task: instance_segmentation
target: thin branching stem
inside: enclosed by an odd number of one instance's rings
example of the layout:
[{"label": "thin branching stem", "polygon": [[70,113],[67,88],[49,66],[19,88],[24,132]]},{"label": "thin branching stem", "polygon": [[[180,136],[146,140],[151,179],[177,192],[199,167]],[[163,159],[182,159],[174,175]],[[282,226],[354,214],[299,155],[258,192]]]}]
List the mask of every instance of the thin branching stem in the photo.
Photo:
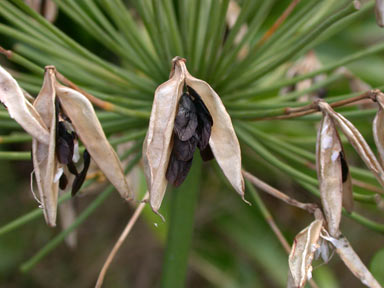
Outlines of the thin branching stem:
[{"label": "thin branching stem", "polygon": [[144,197],[142,201],[137,207],[134,213],[130,219],[127,224],[113,248],[107,258],[100,272],[96,283],[95,288],[101,288],[107,271],[109,267],[121,246],[124,242],[127,237],[135,224],[139,218],[146,204],[146,200],[148,199],[149,193],[147,192]]}]

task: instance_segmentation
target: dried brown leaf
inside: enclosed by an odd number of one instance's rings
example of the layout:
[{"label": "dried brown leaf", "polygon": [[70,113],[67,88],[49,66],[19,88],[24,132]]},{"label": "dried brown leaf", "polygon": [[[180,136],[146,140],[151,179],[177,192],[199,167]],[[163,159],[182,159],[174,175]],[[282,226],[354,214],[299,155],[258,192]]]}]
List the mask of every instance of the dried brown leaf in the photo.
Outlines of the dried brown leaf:
[{"label": "dried brown leaf", "polygon": [[324,112],[330,115],[336,125],[341,129],[348,140],[354,148],[366,165],[372,172],[381,185],[384,186],[384,171],[382,167],[379,163],[374,154],[365,140],[359,131],[355,128],[353,124],[340,114],[336,112],[332,109],[330,105],[324,102],[319,102],[319,108]]},{"label": "dried brown leaf", "polygon": [[47,144],[49,143],[49,132],[39,114],[35,109],[25,98],[23,92],[17,83],[15,79],[4,69],[0,65],[0,101],[7,107],[10,117],[20,124],[26,132],[30,134],[33,138],[37,139],[39,142]]},{"label": "dried brown leaf", "polygon": [[63,169],[56,159],[55,155],[56,141],[56,128],[55,105],[55,89],[54,85],[55,81],[53,69],[47,67],[45,74],[43,85],[34,103],[34,106],[36,110],[41,116],[49,132],[49,144],[41,143],[35,137],[32,141],[32,149],[34,169],[42,207],[47,224],[51,226],[56,226],[56,222],[58,198],[58,193],[59,179],[63,171]]},{"label": "dried brown leaf", "polygon": [[133,196],[129,187],[126,181],[124,173],[119,159],[111,145],[109,143],[105,135],[91,103],[84,95],[70,88],[63,86],[56,82],[55,88],[62,107],[65,113],[70,119],[77,134],[93,159],[108,179],[115,187],[123,198],[129,201]]},{"label": "dried brown leaf", "polygon": [[314,257],[315,252],[319,247],[319,242],[321,229],[323,225],[323,220],[319,219],[313,221],[309,226],[296,235],[289,257],[289,262],[290,274],[291,278],[288,282],[289,287],[295,287],[299,288],[304,287],[306,281],[311,278],[312,266],[311,264]]}]

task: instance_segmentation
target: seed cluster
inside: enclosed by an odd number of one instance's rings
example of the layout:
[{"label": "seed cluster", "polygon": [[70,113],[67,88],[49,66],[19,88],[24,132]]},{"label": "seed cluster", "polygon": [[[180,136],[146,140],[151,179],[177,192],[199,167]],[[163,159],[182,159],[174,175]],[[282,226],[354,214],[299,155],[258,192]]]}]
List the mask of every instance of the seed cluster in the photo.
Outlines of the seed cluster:
[{"label": "seed cluster", "polygon": [[212,118],[207,108],[201,99],[201,98],[191,87],[187,86],[187,92],[183,93],[180,99],[177,113],[175,119],[173,133],[173,147],[166,174],[167,180],[176,187],[183,183],[191,167],[194,153],[197,146],[199,148],[201,157],[204,161],[208,161],[214,158],[212,151],[209,145],[209,140],[211,133],[211,129],[213,122]]},{"label": "seed cluster", "polygon": [[[76,176],[73,182],[71,192],[73,197],[79,191],[85,179],[90,163],[90,156],[87,150],[84,151],[83,156],[84,162],[82,171],[79,173],[74,163],[75,143],[78,139],[77,133],[73,130],[70,119],[65,115],[60,106],[59,100],[56,97],[56,124],[57,122],[56,131],[56,155],[57,159],[61,164],[66,165],[70,173]],[[68,181],[67,176],[63,173],[60,178],[59,183],[59,188],[63,190],[67,187]]]}]

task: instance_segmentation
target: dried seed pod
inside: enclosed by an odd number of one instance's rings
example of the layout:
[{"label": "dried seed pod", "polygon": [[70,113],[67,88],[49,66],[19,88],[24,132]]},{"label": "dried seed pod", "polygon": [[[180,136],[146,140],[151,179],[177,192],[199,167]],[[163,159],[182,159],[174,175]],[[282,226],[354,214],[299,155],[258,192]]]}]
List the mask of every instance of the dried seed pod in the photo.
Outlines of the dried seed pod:
[{"label": "dried seed pod", "polygon": [[351,180],[347,163],[344,157],[343,148],[334,123],[330,116],[325,112],[319,129],[317,141],[317,156],[316,160],[317,166],[317,173],[320,186],[321,200],[330,233],[335,237],[339,234],[339,227],[341,218],[343,195],[348,209],[351,209],[353,204],[353,200]]},{"label": "dried seed pod", "polygon": [[376,146],[378,151],[379,157],[382,167],[384,167],[384,94],[380,93],[376,95],[376,100],[379,106],[379,108],[373,122],[373,133]]},{"label": "dried seed pod", "polygon": [[306,228],[296,235],[289,257],[289,265],[291,280],[290,287],[296,287],[300,288],[304,286],[307,280],[311,278],[312,267],[311,263],[314,258],[315,252],[320,246],[319,242],[321,229],[323,225],[323,220],[315,220]]},{"label": "dried seed pod", "polygon": [[[382,287],[373,276],[350,245],[349,241],[342,235],[338,238],[333,238],[328,235],[321,235],[322,238],[330,242],[336,249],[337,254],[338,254],[345,264],[354,275],[366,286],[373,288],[380,288]],[[326,231],[322,231],[326,233]]]},{"label": "dried seed pod", "polygon": [[32,141],[32,150],[34,169],[41,202],[43,208],[45,219],[48,225],[52,226],[56,225],[57,208],[58,198],[59,180],[63,171],[55,156],[56,144],[56,126],[55,103],[55,89],[54,85],[55,81],[53,69],[47,67],[45,74],[43,85],[33,105],[38,113],[40,114],[49,132],[49,144],[41,143],[35,137]]},{"label": "dried seed pod", "polygon": [[133,196],[128,185],[119,159],[106,137],[92,105],[86,97],[80,93],[70,88],[63,86],[56,82],[55,86],[57,97],[59,98],[61,106],[71,122],[77,134],[91,156],[109,180],[115,187],[123,198],[129,201]]},{"label": "dried seed pod", "polygon": [[[191,76],[186,68],[184,59],[177,57],[173,59],[173,65],[169,80],[158,87],[155,92],[149,126],[143,147],[143,159],[152,209],[158,213],[167,185],[167,178],[173,185],[179,185],[185,178],[192,164],[191,156],[195,148],[195,141],[204,160],[212,159],[214,155],[224,173],[239,194],[244,198],[244,183],[241,172],[241,158],[240,147],[229,116],[220,98],[207,83]],[[185,85],[189,93],[183,93]]]},{"label": "dried seed pod", "polygon": [[21,125],[25,131],[40,142],[48,145],[49,141],[49,133],[47,128],[44,122],[41,118],[39,114],[31,104],[25,98],[22,90],[19,86],[14,78],[4,69],[0,65],[0,100],[6,107],[11,118],[15,119],[15,121]]},{"label": "dried seed pod", "polygon": [[384,27],[384,0],[376,0],[375,7],[376,21],[378,26],[383,27]]},{"label": "dried seed pod", "polygon": [[381,185],[384,186],[384,171],[382,167],[379,163],[374,154],[365,140],[358,130],[354,126],[353,124],[340,114],[336,112],[332,109],[330,105],[324,102],[319,102],[319,108],[324,112],[330,115],[336,125],[341,129],[348,140],[354,148],[366,165],[372,172]]}]

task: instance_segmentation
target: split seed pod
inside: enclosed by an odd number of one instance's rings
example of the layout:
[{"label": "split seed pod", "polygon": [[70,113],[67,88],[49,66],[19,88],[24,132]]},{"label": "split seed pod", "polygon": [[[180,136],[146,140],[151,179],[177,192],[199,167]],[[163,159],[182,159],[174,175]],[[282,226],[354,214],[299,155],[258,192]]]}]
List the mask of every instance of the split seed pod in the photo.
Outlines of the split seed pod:
[{"label": "split seed pod", "polygon": [[[157,214],[164,196],[168,181],[166,177],[167,171],[169,165],[174,142],[180,140],[184,141],[179,137],[174,141],[173,137],[175,125],[176,116],[180,107],[179,103],[185,89],[187,89],[191,99],[202,101],[212,119],[213,126],[210,128],[209,147],[212,152],[223,172],[237,192],[238,192],[244,200],[244,181],[241,172],[241,155],[240,146],[229,115],[226,110],[220,98],[212,88],[205,82],[191,76],[187,70],[184,59],[177,57],[173,58],[173,65],[169,80],[158,87],[155,92],[154,99],[149,126],[143,147],[143,158],[148,187],[150,195],[150,205]],[[191,124],[184,123],[193,131],[194,125],[192,120]],[[197,127],[208,129],[209,124]],[[203,131],[199,133],[208,133]]]},{"label": "split seed pod", "polygon": [[307,280],[309,280],[312,276],[312,261],[314,258],[315,252],[320,246],[319,242],[321,229],[323,225],[323,220],[318,219],[314,221],[307,227],[298,234],[295,237],[289,257],[290,281],[290,287],[300,288],[304,286]]},{"label": "split seed pod", "polygon": [[[0,99],[7,107],[10,114],[33,138],[32,147],[34,170],[41,203],[46,221],[51,227],[56,225],[57,206],[59,186],[63,190],[68,183],[65,173],[69,171],[75,176],[72,187],[72,194],[77,192],[85,179],[91,156],[111,183],[115,186],[123,198],[127,200],[131,199],[132,195],[126,180],[120,161],[105,135],[91,103],[84,95],[72,89],[60,85],[55,78],[55,67],[47,65],[42,89],[32,105],[24,97],[23,93],[15,80],[5,70],[0,67]],[[87,150],[84,151],[84,163],[82,171],[78,173],[73,161],[76,162],[77,134]]]},{"label": "split seed pod", "polygon": [[379,157],[382,167],[384,167],[384,94],[380,93],[379,92],[376,96],[376,100],[379,106],[378,112],[377,113],[374,119],[373,126],[373,133],[376,146],[378,151]]},{"label": "split seed pod", "polygon": [[25,98],[22,90],[19,86],[14,78],[4,69],[0,65],[0,100],[6,107],[11,118],[13,118],[16,122],[22,126],[24,130],[35,138],[40,142],[47,144],[49,143],[49,133],[44,123],[39,114],[35,109]]},{"label": "split seed pod", "polygon": [[340,114],[336,112],[332,109],[330,105],[324,102],[319,102],[319,108],[330,116],[334,122],[342,131],[361,158],[374,175],[380,184],[384,187],[384,171],[382,167],[379,163],[374,154],[365,140],[361,134],[356,128],[353,124]]},{"label": "split seed pod", "polygon": [[339,227],[341,219],[342,205],[350,212],[353,208],[353,200],[351,179],[342,144],[334,123],[330,116],[326,113],[323,113],[323,118],[318,133],[316,152],[317,152],[317,156],[316,160],[317,164],[317,171],[320,187],[321,200],[328,226],[331,235],[335,237],[339,234]]}]

